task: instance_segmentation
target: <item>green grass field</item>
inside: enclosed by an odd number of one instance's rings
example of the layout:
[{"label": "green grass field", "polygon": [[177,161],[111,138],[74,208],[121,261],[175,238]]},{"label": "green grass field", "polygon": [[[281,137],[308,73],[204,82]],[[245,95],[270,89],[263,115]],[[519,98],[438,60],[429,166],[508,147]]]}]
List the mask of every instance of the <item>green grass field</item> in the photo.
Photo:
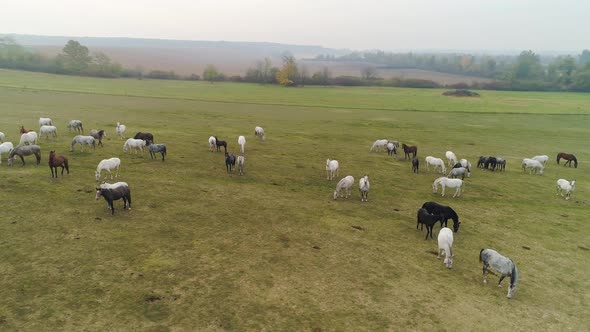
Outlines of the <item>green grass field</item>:
[{"label": "green grass field", "polygon": [[[590,228],[587,220],[590,190],[588,132],[590,125],[590,94],[493,92],[481,91],[481,99],[457,99],[441,96],[441,90],[306,87],[293,89],[245,84],[92,79],[0,70],[0,129],[13,144],[19,142],[18,125],[37,129],[38,117],[52,117],[60,133],[56,142],[41,138],[42,164],[36,168],[30,156],[26,166],[7,166],[5,154],[0,166],[2,211],[0,215],[0,330],[127,330],[174,331],[193,330],[348,331],[416,330],[483,331],[511,330],[588,331]],[[475,164],[479,155],[503,156],[509,162],[505,173],[474,170],[460,198],[432,194],[431,183],[438,175],[424,170],[424,157],[431,155],[443,158],[447,149]],[[463,222],[454,242],[455,266],[449,271],[435,256],[437,245],[415,228],[417,208],[429,200],[453,206]],[[122,158],[121,180],[129,183],[134,197],[131,211],[122,211],[122,200],[115,203],[116,213],[112,217],[103,199],[95,201],[94,171],[99,160],[115,156]],[[487,285],[482,285],[478,251],[488,246],[515,260],[521,274],[516,299],[506,299],[507,279],[500,289],[494,286],[498,276],[489,275]],[[127,137],[139,131],[154,133],[156,142],[168,144],[166,163],[139,155],[124,155],[114,130],[117,120],[128,126]],[[332,200],[336,181],[326,181],[324,166],[326,158],[337,159],[341,165],[340,176],[369,174],[372,183],[368,203],[361,203],[356,188],[351,199]],[[418,145],[422,168],[420,174],[412,174],[410,162],[368,152],[373,140],[387,138]],[[212,134],[228,141],[230,151],[237,153],[237,135],[246,135],[245,176],[226,175],[223,154],[208,152],[207,138]],[[70,119],[81,119],[86,129],[106,129],[108,138],[97,151],[68,152],[72,136],[65,127]],[[71,174],[52,180],[46,161],[50,149],[69,158]],[[543,176],[523,174],[519,160],[541,153],[551,157]],[[576,191],[568,202],[554,194],[557,178],[576,179]],[[576,154],[580,163],[578,169],[556,166],[554,158],[560,150]],[[267,131],[267,141],[258,141],[252,132],[257,124]]]}]

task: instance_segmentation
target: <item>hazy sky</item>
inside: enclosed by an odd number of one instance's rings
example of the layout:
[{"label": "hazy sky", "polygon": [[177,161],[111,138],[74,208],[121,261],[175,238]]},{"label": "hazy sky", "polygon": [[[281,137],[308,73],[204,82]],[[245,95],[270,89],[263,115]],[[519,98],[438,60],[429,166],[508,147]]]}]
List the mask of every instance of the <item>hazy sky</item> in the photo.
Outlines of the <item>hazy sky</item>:
[{"label": "hazy sky", "polygon": [[40,35],[132,37],[173,39],[244,41],[262,41],[297,44],[310,44],[334,48],[404,50],[445,49],[464,50],[542,50],[576,51],[590,47],[590,0],[406,0],[366,0],[360,1],[338,0],[298,0],[294,1],[270,0],[104,0],[96,1],[74,0],[6,0],[0,7],[0,33],[42,34]]}]

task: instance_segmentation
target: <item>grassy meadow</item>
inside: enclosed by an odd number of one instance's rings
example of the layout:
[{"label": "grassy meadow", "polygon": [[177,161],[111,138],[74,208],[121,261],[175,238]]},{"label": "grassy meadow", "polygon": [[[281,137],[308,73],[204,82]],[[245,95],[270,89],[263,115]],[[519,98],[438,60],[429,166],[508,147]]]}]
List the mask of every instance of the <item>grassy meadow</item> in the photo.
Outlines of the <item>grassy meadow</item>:
[{"label": "grassy meadow", "polygon": [[[413,330],[486,331],[509,330],[588,331],[590,228],[587,219],[590,203],[588,131],[590,124],[590,94],[482,92],[480,99],[460,99],[441,96],[441,90],[321,87],[285,88],[245,84],[84,78],[0,70],[0,129],[16,146],[19,126],[38,129],[38,117],[51,117],[58,128],[58,140],[41,139],[42,163],[37,167],[31,157],[8,168],[4,154],[0,167],[1,212],[0,217],[0,330],[14,330],[271,331],[358,331]],[[424,156],[443,157],[448,149],[476,164],[478,155],[493,155],[507,158],[506,173],[473,170],[459,199],[432,193],[432,181],[440,175],[424,170]],[[455,264],[450,271],[435,256],[437,244],[415,228],[417,208],[430,199],[454,207],[463,222],[454,240]],[[94,171],[99,160],[117,155],[122,161],[120,181],[128,182],[132,191],[132,210],[124,211],[118,200],[112,217],[103,199],[96,201]],[[514,260],[521,272],[516,298],[506,299],[508,279],[497,289],[497,275],[488,275],[488,285],[481,284],[480,248],[493,248]],[[165,163],[145,155],[122,154],[123,142],[114,136],[117,120],[127,126],[127,138],[139,131],[154,133],[156,143],[166,143],[169,151]],[[331,199],[337,181],[326,181],[324,166],[327,158],[340,160],[339,177],[370,175],[371,187],[368,203],[361,203],[356,184],[351,199]],[[223,154],[208,152],[207,138],[213,134],[228,141],[230,152],[238,153],[237,135],[246,135],[245,175],[226,174]],[[410,162],[369,151],[372,142],[382,137],[419,146],[421,174],[412,174]],[[105,129],[109,137],[94,151],[68,151],[73,135],[65,128],[70,119],[82,119],[85,129]],[[71,174],[52,180],[46,161],[50,149],[69,158]],[[522,173],[520,159],[546,153],[551,159],[542,176]],[[569,202],[555,195],[555,183],[558,178],[576,179],[576,190]],[[559,151],[574,153],[580,162],[577,169],[556,166],[554,158]],[[257,124],[265,128],[267,141],[258,141],[252,132]]]}]

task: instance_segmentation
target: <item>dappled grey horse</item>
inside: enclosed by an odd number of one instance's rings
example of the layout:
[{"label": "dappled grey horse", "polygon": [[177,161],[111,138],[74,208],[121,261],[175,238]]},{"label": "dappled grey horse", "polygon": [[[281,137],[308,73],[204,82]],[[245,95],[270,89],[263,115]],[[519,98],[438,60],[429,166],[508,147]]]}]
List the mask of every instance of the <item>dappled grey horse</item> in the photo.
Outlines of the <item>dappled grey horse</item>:
[{"label": "dappled grey horse", "polygon": [[483,263],[483,280],[484,284],[487,283],[487,273],[490,266],[501,274],[500,278],[498,282],[498,287],[500,287],[501,283],[506,276],[510,276],[510,284],[508,290],[507,297],[511,298],[515,295],[518,278],[518,271],[514,262],[510,259],[501,255],[493,249],[481,249],[479,257],[479,261]]},{"label": "dappled grey horse", "polygon": [[39,145],[19,145],[10,152],[8,156],[8,166],[13,166],[14,156],[19,156],[21,159],[23,167],[25,164],[24,156],[35,155],[37,161],[37,165],[39,165],[41,160],[41,151]]},{"label": "dappled grey horse", "polygon": [[165,161],[165,156],[167,152],[165,144],[152,144],[151,141],[147,141],[148,143],[148,150],[150,154],[151,159],[157,158],[156,157],[156,153],[160,153],[162,157],[162,161]]}]

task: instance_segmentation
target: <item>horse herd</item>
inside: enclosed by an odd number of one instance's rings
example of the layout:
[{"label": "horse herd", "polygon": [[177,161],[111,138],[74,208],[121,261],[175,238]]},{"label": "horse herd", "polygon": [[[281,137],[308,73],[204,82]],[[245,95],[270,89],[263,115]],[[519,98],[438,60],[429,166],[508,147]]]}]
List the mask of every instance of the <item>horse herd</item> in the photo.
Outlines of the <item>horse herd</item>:
[{"label": "horse herd", "polygon": [[[458,215],[451,207],[442,205],[435,202],[425,202],[417,212],[417,223],[416,228],[426,226],[427,230],[425,240],[433,237],[433,227],[439,221],[441,228],[438,237],[438,246],[437,259],[444,255],[444,263],[447,268],[452,268],[453,262],[452,246],[453,242],[453,232],[458,232],[460,224]],[[432,167],[434,173],[439,172],[444,175],[437,178],[432,185],[433,193],[438,193],[438,186],[442,187],[441,195],[444,196],[446,187],[457,189],[453,197],[459,197],[466,177],[470,177],[472,165],[467,159],[458,159],[452,151],[446,151],[445,155],[447,162],[440,158],[429,156],[425,158],[427,172]],[[507,298],[511,298],[515,295],[518,278],[518,271],[514,262],[508,258],[491,249],[482,249],[479,254],[479,260],[483,266],[483,282],[487,283],[488,268],[491,267],[500,273],[498,287],[506,276],[510,276]],[[543,174],[543,170],[549,158],[546,154],[523,159],[522,168],[524,172]],[[506,170],[506,160],[500,157],[488,156],[482,156],[478,159],[477,167],[484,170],[493,171],[497,170],[502,172]],[[336,189],[333,194],[333,199],[351,197],[351,190],[355,181],[353,175],[348,175],[337,182]],[[399,142],[394,140],[380,139],[374,142],[370,148],[370,152],[375,152],[386,149],[387,153],[397,159],[397,152],[399,148]],[[413,173],[419,173],[420,161],[417,157],[418,146],[401,144],[405,154],[404,159],[411,159]],[[566,200],[570,199],[571,195],[575,188],[575,180],[570,181],[560,178],[557,182],[557,195],[565,196]],[[326,159],[326,180],[332,180],[337,176],[340,165],[337,160]],[[368,174],[359,180],[359,190],[361,197],[361,202],[367,202],[370,187]],[[562,158],[567,161],[564,166],[573,164],[576,169],[578,164],[576,157],[572,154],[561,153],[557,154],[557,165]],[[449,219],[453,219],[453,230],[446,227]],[[446,176],[447,166],[452,168]]]}]

